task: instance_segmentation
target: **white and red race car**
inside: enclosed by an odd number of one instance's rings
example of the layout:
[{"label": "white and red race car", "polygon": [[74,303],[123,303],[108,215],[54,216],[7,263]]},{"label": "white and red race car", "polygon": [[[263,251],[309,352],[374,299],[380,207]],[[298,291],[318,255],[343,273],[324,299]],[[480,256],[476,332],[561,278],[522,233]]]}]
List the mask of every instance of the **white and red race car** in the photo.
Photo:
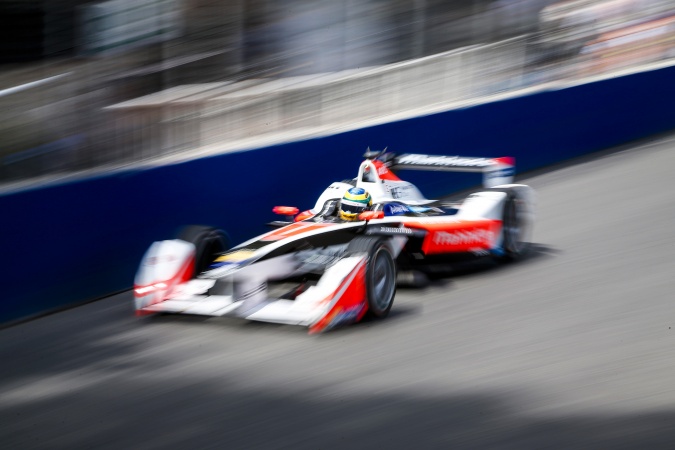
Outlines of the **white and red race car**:
[{"label": "white and red race car", "polygon": [[[321,195],[313,208],[301,213],[295,207],[275,207],[274,212],[287,216],[288,220],[273,222],[274,230],[240,244],[228,250],[223,232],[213,228],[195,226],[187,227],[178,239],[154,242],[145,255],[135,278],[135,307],[138,314],[170,313],[236,317],[254,320],[307,326],[312,334],[361,320],[367,314],[376,317],[386,317],[394,301],[398,273],[413,271],[425,273],[466,258],[491,257],[502,260],[514,260],[526,253],[533,228],[535,195],[529,185],[511,184],[514,173],[514,158],[487,158],[409,154],[400,155],[367,151],[354,179],[332,183]],[[484,189],[470,195],[460,203],[446,204],[425,198],[413,184],[400,179],[396,173],[400,169],[482,172]],[[342,221],[338,215],[343,194],[353,187],[364,188],[372,196],[372,206],[354,221]]]}]

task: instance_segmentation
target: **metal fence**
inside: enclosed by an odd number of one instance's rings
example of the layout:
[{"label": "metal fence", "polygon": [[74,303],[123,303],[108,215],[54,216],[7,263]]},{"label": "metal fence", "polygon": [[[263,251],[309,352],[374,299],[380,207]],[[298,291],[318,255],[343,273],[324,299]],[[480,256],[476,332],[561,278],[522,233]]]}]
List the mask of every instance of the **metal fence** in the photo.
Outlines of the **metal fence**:
[{"label": "metal fence", "polygon": [[385,66],[272,80],[256,79],[233,83],[212,83],[181,86],[105,108],[114,127],[115,148],[125,151],[128,155],[117,155],[126,159],[145,159],[187,152],[231,151],[251,146],[253,142],[287,140],[320,133],[329,133],[404,114],[414,114],[432,108],[519,88],[523,85],[525,64],[525,37],[521,37],[486,46],[476,46]]}]

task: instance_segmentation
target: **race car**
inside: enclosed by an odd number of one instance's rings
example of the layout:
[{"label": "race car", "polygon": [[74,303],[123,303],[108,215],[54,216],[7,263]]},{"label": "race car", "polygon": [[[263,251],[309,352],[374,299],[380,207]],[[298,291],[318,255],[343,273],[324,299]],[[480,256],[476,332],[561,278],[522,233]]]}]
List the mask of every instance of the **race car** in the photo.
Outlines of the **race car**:
[{"label": "race car", "polygon": [[[488,257],[507,262],[521,257],[528,249],[534,222],[535,193],[528,185],[512,184],[515,169],[513,157],[487,158],[414,154],[395,154],[385,151],[367,151],[355,178],[333,183],[322,192],[313,208],[300,213],[297,207],[277,206],[272,210],[287,219],[272,222],[273,230],[228,249],[224,232],[214,228],[199,226],[188,226],[177,239],[153,243],[144,256],[135,278],[135,307],[138,314],[166,313],[229,316],[252,320],[306,326],[312,334],[359,321],[367,315],[377,318],[385,317],[393,306],[397,285],[397,276],[402,273],[429,273],[460,260]],[[462,202],[449,204],[425,198],[415,185],[399,178],[398,172],[405,169],[479,172],[483,174],[483,189],[468,195]]]}]

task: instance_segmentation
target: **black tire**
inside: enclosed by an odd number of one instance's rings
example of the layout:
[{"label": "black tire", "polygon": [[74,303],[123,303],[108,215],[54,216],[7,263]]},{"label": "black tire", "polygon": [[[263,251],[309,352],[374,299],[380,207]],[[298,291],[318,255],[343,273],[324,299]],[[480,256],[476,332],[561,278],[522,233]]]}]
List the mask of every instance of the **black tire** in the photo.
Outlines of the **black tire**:
[{"label": "black tire", "polygon": [[366,265],[366,291],[369,310],[368,315],[379,318],[384,317],[388,314],[393,304],[396,291],[396,264],[390,249],[386,244],[386,238],[358,236],[349,243],[346,253],[365,253],[369,256]]},{"label": "black tire", "polygon": [[178,239],[192,243],[195,247],[196,251],[195,256],[195,265],[193,277],[206,270],[214,260],[218,254],[222,253],[229,248],[229,238],[225,232],[211,227],[193,225],[183,228],[178,235]]},{"label": "black tire", "polygon": [[521,201],[512,191],[506,190],[507,198],[504,204],[502,217],[503,223],[503,249],[504,253],[499,259],[507,262],[514,261],[523,257],[529,251],[530,243],[525,239],[528,233],[526,227],[528,226],[525,222],[522,216],[522,210]]}]

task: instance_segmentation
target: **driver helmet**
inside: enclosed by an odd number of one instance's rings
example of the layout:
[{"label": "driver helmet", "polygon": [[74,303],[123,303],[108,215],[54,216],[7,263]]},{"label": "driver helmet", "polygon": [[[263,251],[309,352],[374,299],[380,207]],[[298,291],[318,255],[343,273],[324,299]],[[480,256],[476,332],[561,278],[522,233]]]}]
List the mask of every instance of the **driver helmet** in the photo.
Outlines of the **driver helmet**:
[{"label": "driver helmet", "polygon": [[364,211],[372,205],[372,199],[369,193],[365,189],[354,187],[348,190],[344,195],[341,201],[339,215],[341,219],[351,221],[357,220],[360,213]]}]

